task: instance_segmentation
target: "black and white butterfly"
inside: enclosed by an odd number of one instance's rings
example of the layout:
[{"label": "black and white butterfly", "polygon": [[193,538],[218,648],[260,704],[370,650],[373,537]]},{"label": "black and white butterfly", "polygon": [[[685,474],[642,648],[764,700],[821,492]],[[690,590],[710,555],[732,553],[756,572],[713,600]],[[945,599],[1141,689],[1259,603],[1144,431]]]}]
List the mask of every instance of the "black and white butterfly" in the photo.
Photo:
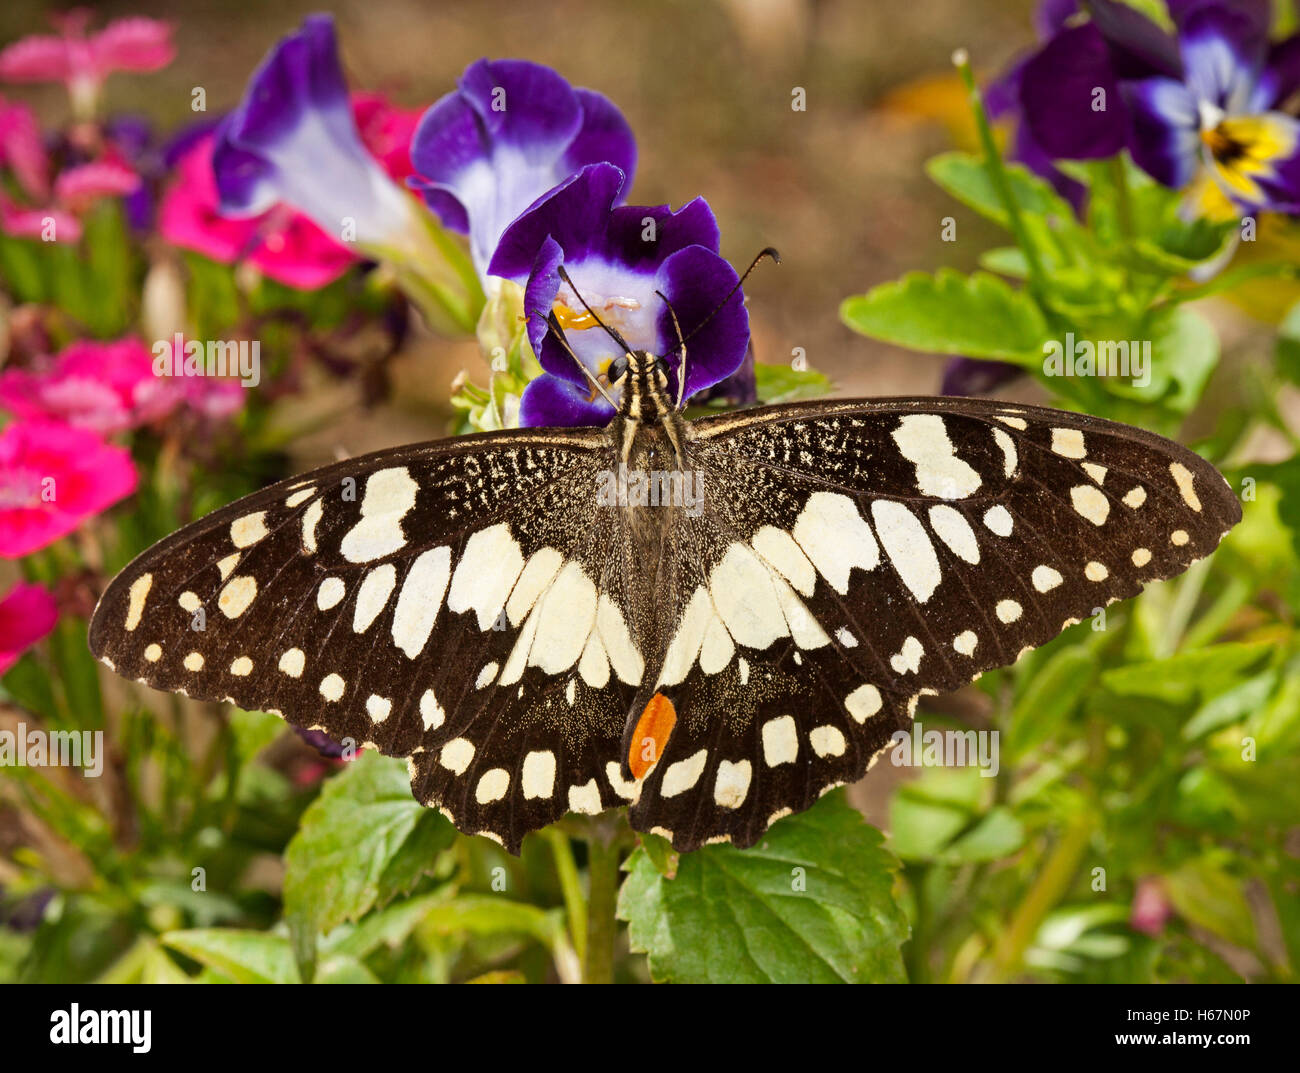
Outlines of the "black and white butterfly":
[{"label": "black and white butterfly", "polygon": [[117,673],[159,689],[276,712],[292,722],[408,758],[414,796],[468,832],[490,836],[517,853],[523,836],[565,815],[629,805],[633,827],[665,836],[681,851],[722,839],[748,847],[780,816],[806,809],[830,788],[860,778],[898,730],[908,726],[920,694],[953,690],[1149,582],[1178,574],[1212,551],[1240,517],[1239,504],[1219,472],[1188,449],[1139,429],[1056,410],[969,399],[913,398],[798,403],[685,420],[670,398],[664,359],[629,349],[618,370],[619,411],[607,428],[510,430],[405,447],[351,459],[272,486],[208,515],[140,555],[107,589],[90,624],[91,650]]}]

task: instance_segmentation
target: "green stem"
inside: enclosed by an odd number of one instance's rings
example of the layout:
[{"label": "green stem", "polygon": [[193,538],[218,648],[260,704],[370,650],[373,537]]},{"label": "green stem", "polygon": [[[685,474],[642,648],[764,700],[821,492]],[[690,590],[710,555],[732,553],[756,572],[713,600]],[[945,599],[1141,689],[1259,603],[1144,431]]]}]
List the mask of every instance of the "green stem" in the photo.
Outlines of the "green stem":
[{"label": "green stem", "polygon": [[1045,917],[1067,891],[1088,844],[1093,828],[1092,818],[1084,812],[1072,819],[1014,914],[1008,927],[1003,931],[995,949],[992,972],[994,982],[1002,982],[1012,977],[1020,969],[1024,953],[1031,943]]},{"label": "green stem", "polygon": [[995,141],[981,95],[975,81],[968,54],[963,48],[953,53],[953,63],[957,67],[967,91],[990,178],[1007,214],[1011,229],[1025,257],[1028,270],[1028,286],[1036,296],[1043,293],[1045,276],[1037,249],[1031,242]]},{"label": "green stem", "polygon": [[569,837],[564,831],[550,826],[542,832],[549,845],[554,858],[557,877],[563,896],[573,945],[579,959],[585,960],[587,945],[587,907]]},{"label": "green stem", "polygon": [[1204,284],[1179,291],[1169,297],[1167,304],[1173,305],[1193,301],[1230,290],[1240,285],[1260,278],[1293,279],[1300,278],[1300,266],[1289,262],[1267,262],[1234,268],[1223,272]]},{"label": "green stem", "polygon": [[589,886],[587,905],[586,938],[583,979],[585,984],[612,983],[616,926],[615,918],[620,852],[618,840],[608,832],[595,828],[587,839],[588,855]]},{"label": "green stem", "polygon": [[1118,154],[1111,158],[1109,163],[1112,181],[1116,190],[1118,222],[1122,236],[1126,243],[1131,243],[1136,234],[1132,200],[1126,168],[1122,156]]}]

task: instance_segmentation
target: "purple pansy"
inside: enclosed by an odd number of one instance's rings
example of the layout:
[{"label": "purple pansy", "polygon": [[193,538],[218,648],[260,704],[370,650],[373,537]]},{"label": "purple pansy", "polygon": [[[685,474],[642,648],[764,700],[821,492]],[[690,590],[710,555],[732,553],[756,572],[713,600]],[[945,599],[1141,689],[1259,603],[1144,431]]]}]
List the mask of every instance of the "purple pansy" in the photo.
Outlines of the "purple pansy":
[{"label": "purple pansy", "polygon": [[572,86],[550,68],[522,60],[484,60],[471,64],[460,80],[458,89],[438,100],[424,115],[412,141],[411,158],[418,176],[410,181],[448,228],[468,234],[473,261],[481,275],[486,274],[499,240],[513,221],[526,211],[539,209],[544,199],[586,165],[611,163],[625,174],[622,190],[629,189],[637,158],[634,136],[618,108],[597,92]]},{"label": "purple pansy", "polygon": [[623,171],[603,162],[584,168],[506,230],[488,266],[489,273],[526,284],[524,303],[529,339],[546,374],[528,384],[521,401],[521,423],[527,426],[604,424],[613,416],[610,406],[593,388],[547,325],[553,311],[574,351],[593,375],[602,377],[621,350],[595,323],[559,272],[562,265],[584,300],[635,349],[666,355],[671,389],[675,394],[679,356],[673,352],[678,342],[669,307],[675,312],[685,336],[700,328],[687,346],[686,393],[688,397],[732,376],[743,362],[748,342],[748,317],[739,292],[719,308],[739,279],[730,265],[718,255],[719,229],[709,205],[699,198],[678,209],[615,205],[623,187]]},{"label": "purple pansy", "polygon": [[1300,207],[1300,121],[1280,110],[1300,85],[1300,35],[1274,45],[1268,41],[1269,5],[1261,0],[1172,0],[1169,6],[1178,31],[1172,37],[1132,7],[1109,0],[1086,0],[1089,23],[1065,26],[1020,71],[1020,102],[1031,137],[1051,158],[1082,159],[1105,157],[1127,147],[1138,165],[1163,184],[1179,188],[1207,175],[1219,193],[1240,207],[1295,211]]},{"label": "purple pansy", "polygon": [[401,247],[412,226],[412,201],[362,145],[339,60],[333,18],[318,14],[305,19],[300,30],[281,39],[256,70],[242,101],[217,127],[213,161],[223,214],[240,217],[260,215],[279,202],[295,207],[331,235],[338,236],[353,220],[357,242],[373,248]]}]

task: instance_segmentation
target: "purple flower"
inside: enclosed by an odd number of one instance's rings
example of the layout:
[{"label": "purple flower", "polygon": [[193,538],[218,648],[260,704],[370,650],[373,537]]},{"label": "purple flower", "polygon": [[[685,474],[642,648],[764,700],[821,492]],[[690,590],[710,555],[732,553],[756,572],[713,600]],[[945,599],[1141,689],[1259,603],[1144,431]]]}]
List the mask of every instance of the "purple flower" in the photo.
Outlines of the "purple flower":
[{"label": "purple flower", "polygon": [[546,374],[528,384],[521,401],[521,423],[526,426],[604,424],[613,414],[609,404],[594,390],[547,324],[553,312],[578,357],[593,375],[605,378],[621,348],[599,327],[559,272],[562,266],[587,304],[633,348],[666,356],[671,389],[675,394],[679,359],[673,311],[685,336],[700,328],[688,344],[685,387],[688,397],[731,376],[742,365],[748,341],[748,317],[739,292],[723,304],[739,277],[719,255],[719,232],[713,213],[701,198],[673,211],[668,207],[614,207],[623,186],[623,172],[612,164],[590,164],[507,228],[487,269],[491,274],[525,284],[524,302],[529,340]]},{"label": "purple flower", "polygon": [[1086,0],[1091,21],[1061,29],[1020,70],[1019,99],[1031,138],[1050,158],[1083,159],[1107,157],[1127,147],[1138,164],[1162,184],[1178,188],[1199,180],[1240,208],[1296,211],[1300,206],[1300,121],[1280,110],[1300,85],[1300,35],[1270,46],[1267,35],[1269,6],[1252,0],[1171,0],[1170,9],[1178,32],[1172,37],[1134,9],[1113,0]]},{"label": "purple flower", "polygon": [[238,217],[258,216],[278,203],[287,203],[307,215],[327,233],[337,237],[353,222],[358,243],[374,248],[401,248],[414,228],[414,204],[362,145],[339,60],[333,18],[316,14],[305,19],[300,30],[281,39],[256,70],[242,101],[218,126],[213,161],[223,214]]},{"label": "purple flower", "polygon": [[630,187],[636,161],[635,137],[618,109],[598,92],[573,87],[552,69],[523,60],[483,60],[470,65],[460,80],[459,89],[441,98],[426,112],[412,140],[411,158],[418,176],[410,181],[447,227],[469,235],[471,256],[481,276],[486,274],[497,244],[511,223],[526,211],[538,211],[547,196],[586,165],[606,162],[622,170],[624,192]]}]

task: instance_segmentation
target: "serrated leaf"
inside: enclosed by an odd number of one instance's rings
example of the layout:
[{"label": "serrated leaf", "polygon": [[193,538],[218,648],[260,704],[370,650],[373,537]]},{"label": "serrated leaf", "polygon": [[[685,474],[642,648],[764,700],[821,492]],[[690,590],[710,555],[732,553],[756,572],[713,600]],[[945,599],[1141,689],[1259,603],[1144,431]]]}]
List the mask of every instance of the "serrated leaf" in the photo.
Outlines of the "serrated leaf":
[{"label": "serrated leaf", "polygon": [[836,792],[811,809],[773,825],[759,844],[743,851],[727,845],[713,845],[682,856],[676,879],[663,877],[641,848],[633,852],[619,897],[618,916],[628,923],[632,949],[648,954],[651,977],[662,982],[837,982],[902,981],[905,976],[899,947],[908,935],[907,921],[891,895],[897,862],[882,846],[882,837]]},{"label": "serrated leaf", "polygon": [[367,751],[336,777],[328,781],[317,800],[305,811],[298,830],[287,849],[284,894],[286,916],[309,923],[315,932],[326,931],[347,920],[354,920],[409,887],[440,850],[452,844],[456,831],[440,814],[417,803],[411,795],[407,773],[401,761]]},{"label": "serrated leaf", "polygon": [[1009,361],[1028,366],[1040,367],[1049,330],[1040,308],[1027,293],[1014,289],[999,278],[983,271],[967,276],[946,267],[932,276],[921,272],[908,273],[898,281],[880,285],[863,295],[847,298],[841,305],[841,318],[851,328],[870,337],[920,351]]},{"label": "serrated leaf", "polygon": [[671,842],[658,835],[650,833],[640,833],[639,838],[641,846],[650,861],[657,871],[667,879],[674,879],[680,864],[680,854],[672,848]]}]

